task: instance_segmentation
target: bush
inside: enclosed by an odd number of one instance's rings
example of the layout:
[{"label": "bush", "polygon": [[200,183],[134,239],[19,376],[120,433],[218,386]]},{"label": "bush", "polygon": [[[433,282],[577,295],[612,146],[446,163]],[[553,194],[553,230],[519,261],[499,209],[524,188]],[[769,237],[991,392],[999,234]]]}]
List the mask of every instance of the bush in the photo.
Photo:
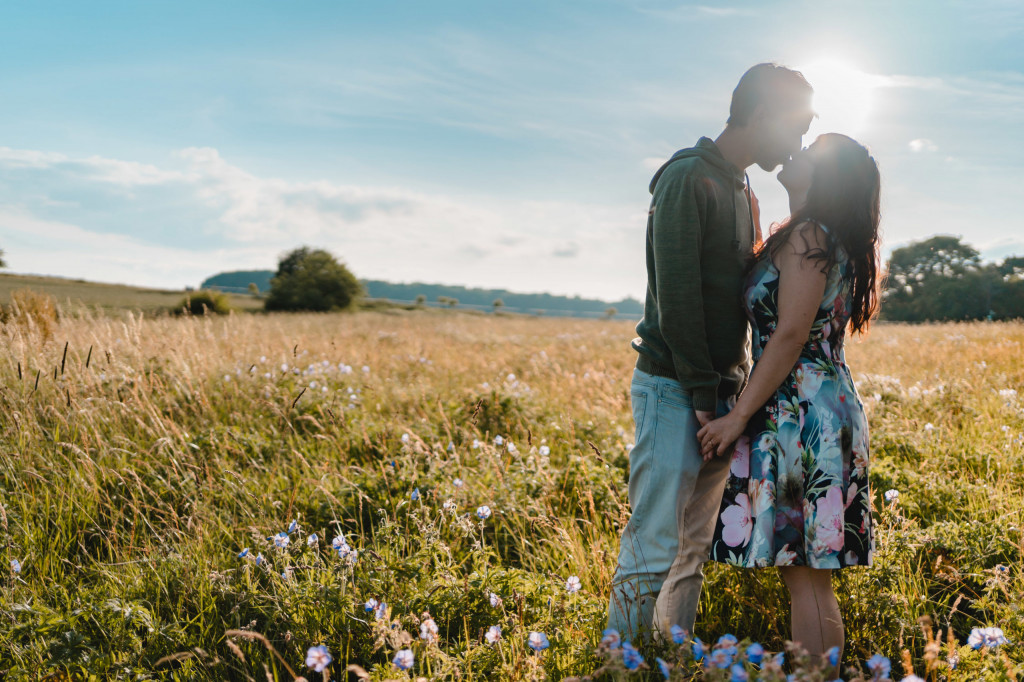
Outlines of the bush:
[{"label": "bush", "polygon": [[11,301],[9,305],[0,307],[0,320],[5,324],[13,324],[21,326],[27,331],[34,329],[39,330],[45,340],[49,339],[58,321],[58,312],[55,298],[51,295],[25,288],[16,290],[11,294]]},{"label": "bush", "polygon": [[208,314],[226,314],[231,310],[226,295],[221,292],[206,290],[189,293],[175,309],[176,314],[187,314],[201,316]]},{"label": "bush", "polygon": [[345,265],[339,262],[326,250],[301,247],[288,253],[281,258],[276,275],[271,279],[269,292],[264,307],[269,311],[320,311],[343,310],[350,307],[363,293],[362,285]]}]

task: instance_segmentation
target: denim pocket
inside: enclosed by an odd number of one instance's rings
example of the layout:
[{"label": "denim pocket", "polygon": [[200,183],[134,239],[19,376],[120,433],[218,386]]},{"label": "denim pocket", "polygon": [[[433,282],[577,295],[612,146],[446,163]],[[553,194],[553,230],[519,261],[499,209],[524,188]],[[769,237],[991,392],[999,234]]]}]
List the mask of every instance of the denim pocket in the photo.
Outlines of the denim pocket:
[{"label": "denim pocket", "polygon": [[672,406],[692,409],[692,400],[690,395],[679,386],[675,385],[662,385],[660,393],[660,400],[665,402]]}]

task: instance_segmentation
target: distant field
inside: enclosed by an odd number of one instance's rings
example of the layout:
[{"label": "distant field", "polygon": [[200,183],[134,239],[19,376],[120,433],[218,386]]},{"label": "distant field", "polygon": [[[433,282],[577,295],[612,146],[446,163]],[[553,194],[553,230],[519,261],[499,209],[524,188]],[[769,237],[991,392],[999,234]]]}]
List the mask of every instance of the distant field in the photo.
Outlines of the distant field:
[{"label": "distant field", "polygon": [[[149,313],[164,311],[179,304],[188,292],[182,291],[150,289],[125,285],[107,284],[45,276],[0,274],[0,303],[9,303],[13,291],[25,288],[54,296],[59,306],[66,309],[79,307],[98,308],[105,311],[128,310],[138,310]],[[228,294],[230,305],[238,310],[257,310],[262,308],[262,301],[252,296],[241,294]]]}]

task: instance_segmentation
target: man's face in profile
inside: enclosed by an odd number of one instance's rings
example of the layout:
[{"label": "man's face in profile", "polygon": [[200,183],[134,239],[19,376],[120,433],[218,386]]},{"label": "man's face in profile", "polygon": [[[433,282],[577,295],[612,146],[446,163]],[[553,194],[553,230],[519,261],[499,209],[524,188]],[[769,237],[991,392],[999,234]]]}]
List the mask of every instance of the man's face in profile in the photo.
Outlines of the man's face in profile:
[{"label": "man's face in profile", "polygon": [[786,161],[802,148],[802,137],[808,130],[814,113],[808,109],[793,109],[772,115],[766,113],[762,119],[761,139],[762,143],[757,165],[764,170],[770,172]]}]

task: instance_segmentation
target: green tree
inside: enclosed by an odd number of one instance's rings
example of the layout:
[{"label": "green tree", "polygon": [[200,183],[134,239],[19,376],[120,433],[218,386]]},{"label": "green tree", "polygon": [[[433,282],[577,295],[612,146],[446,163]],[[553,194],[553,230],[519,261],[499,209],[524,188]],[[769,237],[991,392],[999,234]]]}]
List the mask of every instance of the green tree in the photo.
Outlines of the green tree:
[{"label": "green tree", "polygon": [[278,269],[270,284],[270,289],[264,304],[267,311],[319,311],[342,310],[351,306],[363,293],[362,286],[353,274],[328,251],[303,246],[287,253],[280,259]]},{"label": "green tree", "polygon": [[423,294],[418,294],[415,299],[415,305],[418,307],[423,307],[426,303],[427,297]]},{"label": "green tree", "polygon": [[254,282],[250,282],[248,285],[248,291],[250,295],[258,297],[260,295],[260,291],[258,285]]},{"label": "green tree", "polygon": [[0,268],[4,268],[7,266],[5,261],[4,258],[4,252],[1,248],[0,251]]},{"label": "green tree", "polygon": [[978,251],[968,244],[962,242],[960,237],[941,235],[894,250],[890,259],[882,310],[887,319],[909,321],[986,319],[991,309],[992,285],[992,268],[982,265]]},{"label": "green tree", "polygon": [[496,314],[499,310],[499,309],[505,306],[504,300],[497,298],[492,303],[493,309]]},{"label": "green tree", "polygon": [[606,318],[610,320],[614,318],[618,314],[618,310],[614,306],[610,306],[605,310],[605,314]]}]

